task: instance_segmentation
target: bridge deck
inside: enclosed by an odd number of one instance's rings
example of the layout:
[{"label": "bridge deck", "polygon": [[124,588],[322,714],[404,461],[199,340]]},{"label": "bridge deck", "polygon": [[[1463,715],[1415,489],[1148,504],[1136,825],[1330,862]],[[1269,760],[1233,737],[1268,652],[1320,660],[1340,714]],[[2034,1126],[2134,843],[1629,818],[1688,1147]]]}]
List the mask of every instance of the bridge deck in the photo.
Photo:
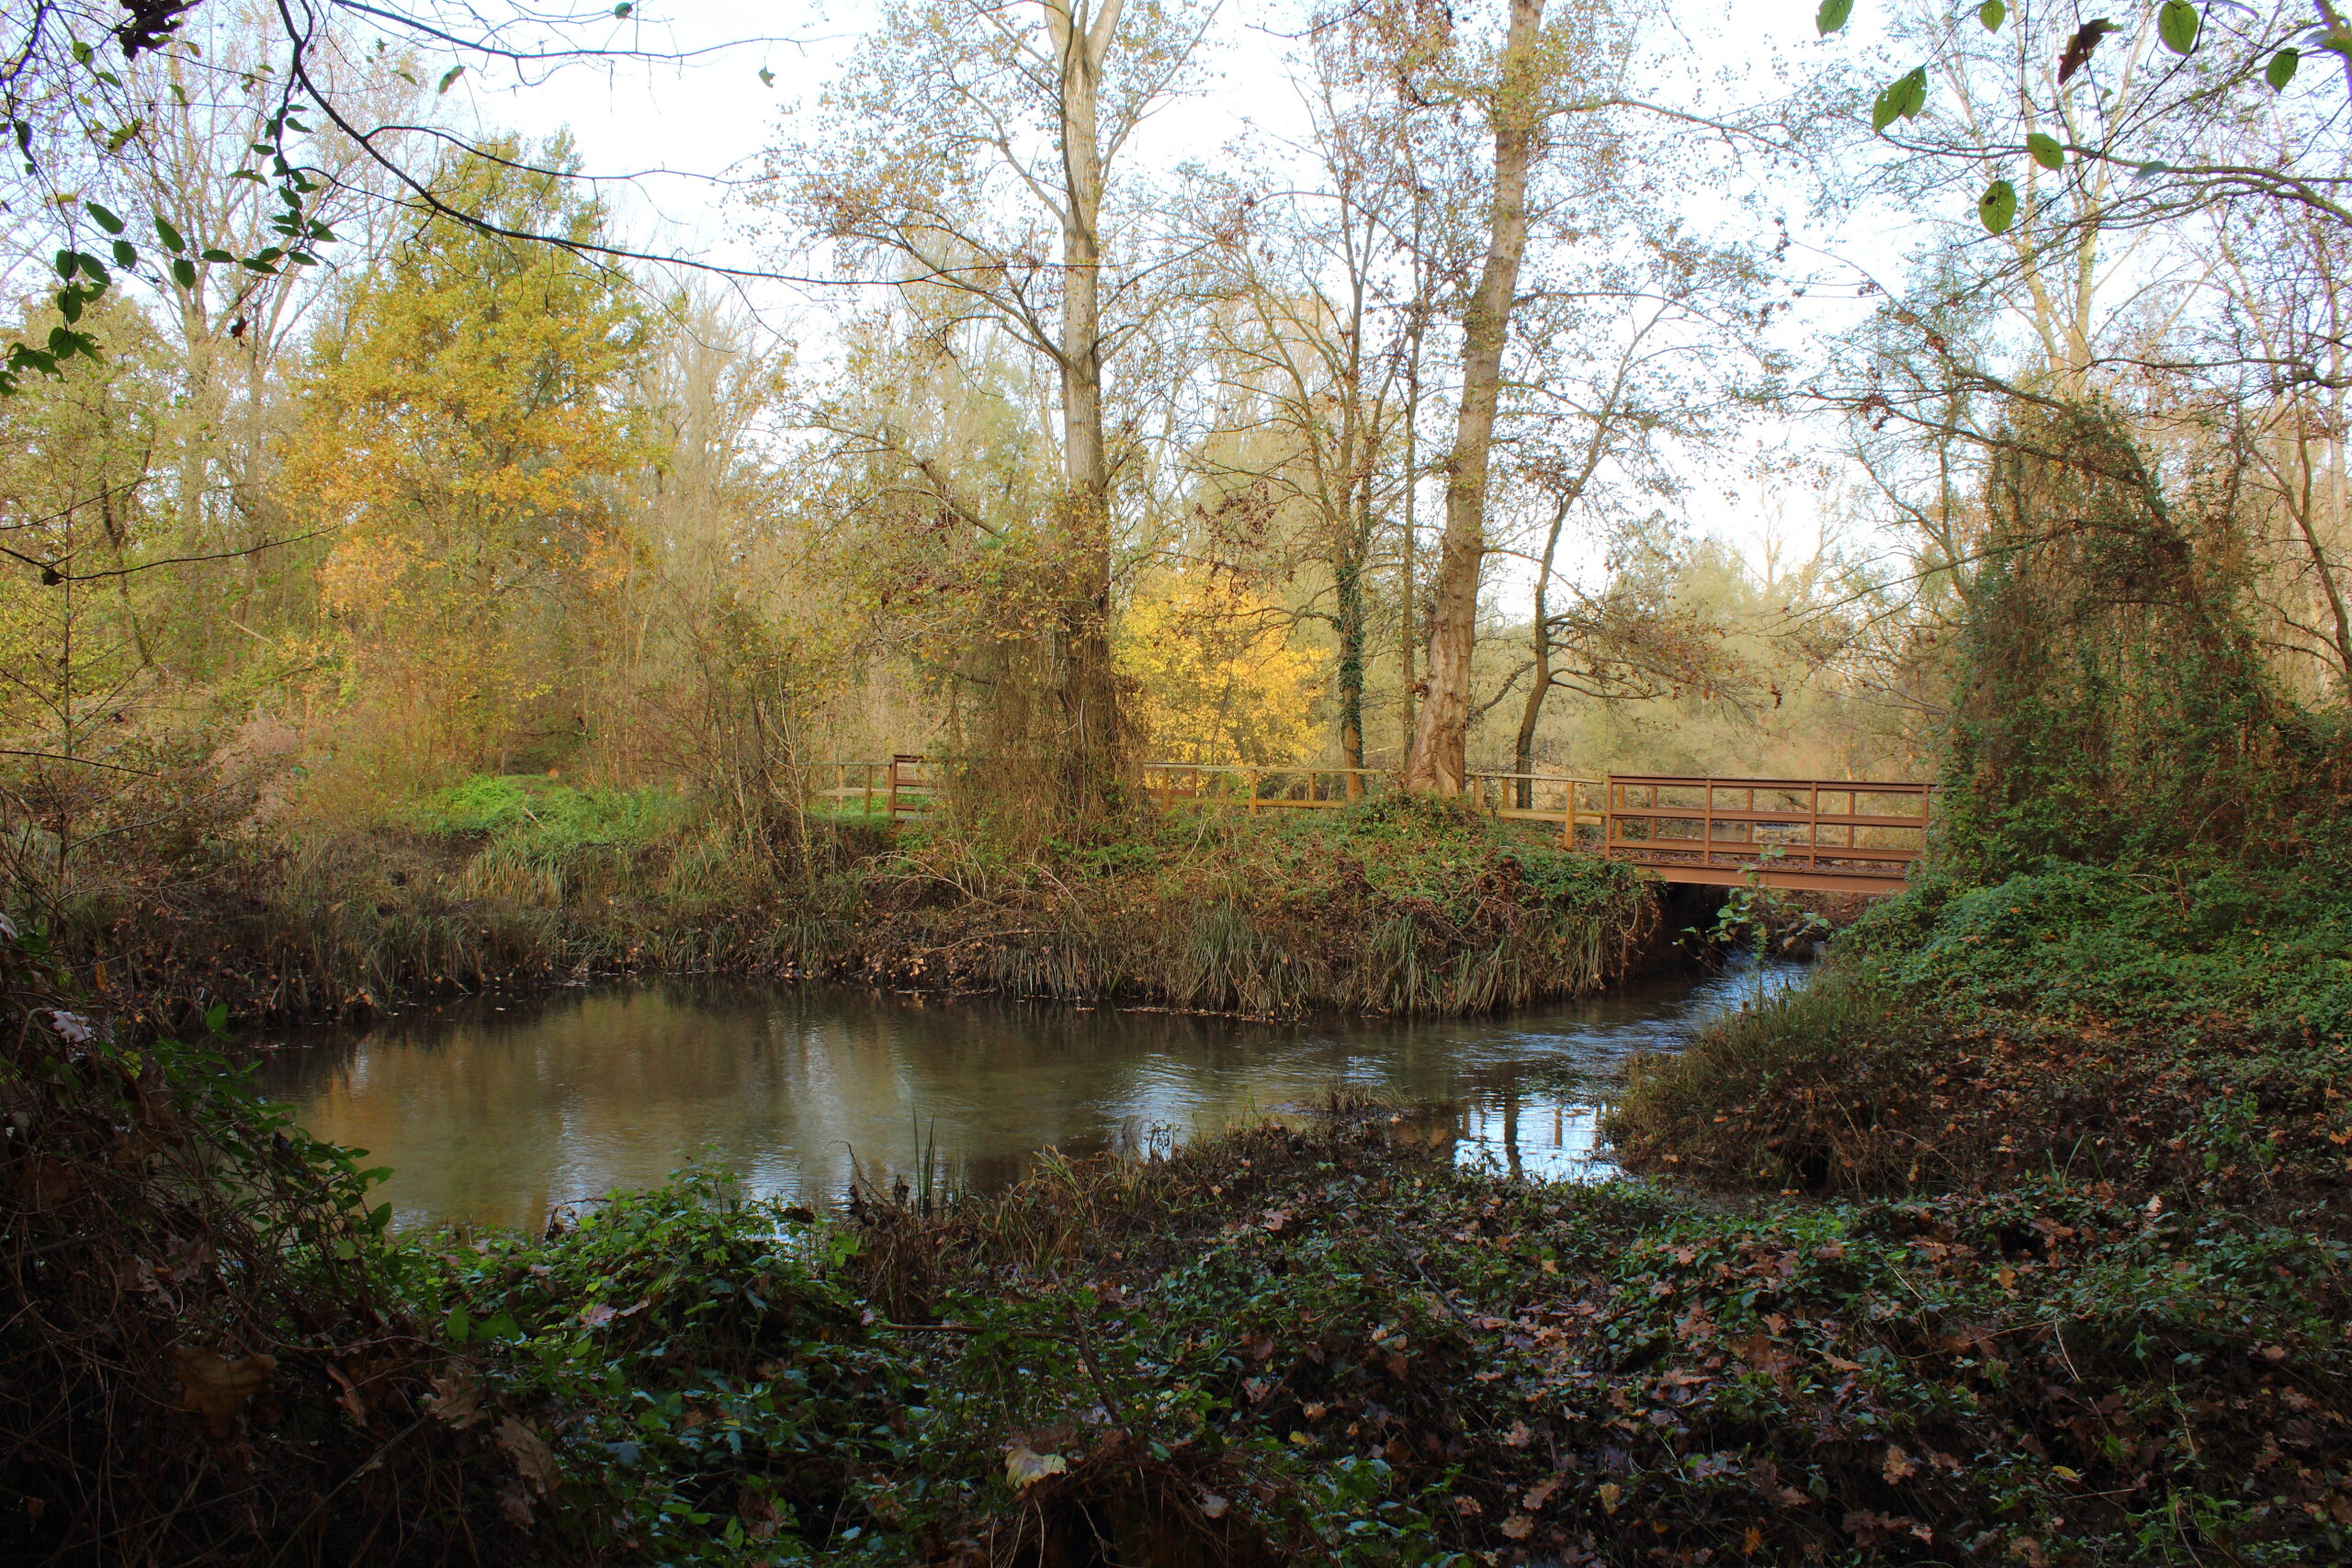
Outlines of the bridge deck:
[{"label": "bridge deck", "polygon": [[[1875,894],[1900,891],[1924,852],[1934,786],[1925,783],[1617,774],[1593,779],[1559,775],[1472,773],[1466,781],[1469,796],[1497,818],[1558,824],[1564,840],[1645,868],[1671,883],[1733,887],[1755,883],[1785,889]],[[1276,768],[1164,762],[1143,765],[1143,787],[1164,808],[1190,807],[1249,811],[1338,808],[1394,785],[1392,774],[1364,768]],[[887,763],[814,763],[811,795],[900,819],[925,815],[937,787],[920,756],[899,755]]]}]

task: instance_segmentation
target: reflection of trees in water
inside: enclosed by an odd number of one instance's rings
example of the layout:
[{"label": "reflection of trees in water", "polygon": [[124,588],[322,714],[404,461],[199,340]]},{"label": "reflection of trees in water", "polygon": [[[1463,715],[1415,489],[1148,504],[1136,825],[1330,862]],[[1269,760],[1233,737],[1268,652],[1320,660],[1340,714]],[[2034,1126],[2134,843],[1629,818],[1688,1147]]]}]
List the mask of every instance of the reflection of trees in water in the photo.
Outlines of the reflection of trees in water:
[{"label": "reflection of trees in water", "polygon": [[313,1133],[368,1148],[398,1171],[390,1194],[404,1222],[435,1213],[536,1225],[548,1202],[656,1182],[699,1148],[762,1190],[817,1201],[844,1190],[854,1168],[912,1175],[925,1149],[948,1184],[989,1187],[1012,1179],[1042,1145],[1082,1155],[1184,1139],[1318,1100],[1337,1087],[1441,1111],[1399,1110],[1399,1134],[1459,1147],[1463,1158],[1495,1153],[1510,1170],[1552,1175],[1590,1122],[1566,1123],[1602,1087],[1591,1076],[1631,1049],[1668,1042],[1712,981],[1516,1021],[1348,1021],[1280,1026],[1212,1016],[681,981],[476,1001],[401,1015],[265,1055],[266,1087],[297,1103]]}]

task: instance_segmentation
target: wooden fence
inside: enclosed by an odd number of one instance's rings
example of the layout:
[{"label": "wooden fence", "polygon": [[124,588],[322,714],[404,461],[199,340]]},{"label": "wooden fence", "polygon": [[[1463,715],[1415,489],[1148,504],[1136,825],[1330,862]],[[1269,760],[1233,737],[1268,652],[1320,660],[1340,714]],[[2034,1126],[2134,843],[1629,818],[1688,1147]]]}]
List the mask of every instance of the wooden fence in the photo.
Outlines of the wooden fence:
[{"label": "wooden fence", "polygon": [[[1474,773],[1466,776],[1466,795],[1478,807],[1499,818],[1556,824],[1563,842],[1643,865],[1670,882],[1728,886],[1753,881],[1780,887],[1872,893],[1900,890],[1925,850],[1934,785],[1917,783],[1611,774],[1601,779],[1543,773]],[[1395,775],[1380,770],[1150,762],[1141,768],[1142,787],[1163,808],[1230,809],[1252,813],[1336,808],[1395,788]],[[886,762],[822,762],[810,765],[810,795],[897,821],[927,815],[937,792],[925,758],[901,754]]]}]

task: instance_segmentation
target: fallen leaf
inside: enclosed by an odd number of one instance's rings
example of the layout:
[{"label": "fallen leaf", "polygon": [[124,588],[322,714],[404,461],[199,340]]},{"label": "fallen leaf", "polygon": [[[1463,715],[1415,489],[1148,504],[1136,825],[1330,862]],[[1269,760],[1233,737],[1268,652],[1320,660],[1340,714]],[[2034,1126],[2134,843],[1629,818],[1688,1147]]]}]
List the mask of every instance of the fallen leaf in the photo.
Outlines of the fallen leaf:
[{"label": "fallen leaf", "polygon": [[552,1450],[535,1430],[518,1417],[509,1416],[497,1428],[496,1437],[500,1447],[507,1451],[514,1460],[518,1476],[543,1495],[558,1478],[557,1460]]},{"label": "fallen leaf", "polygon": [[1455,1495],[1450,1499],[1459,1514],[1464,1517],[1469,1517],[1483,1514],[1484,1510],[1483,1504],[1476,1498],[1465,1495]]},{"label": "fallen leaf", "polygon": [[1532,1518],[1523,1514],[1513,1514],[1500,1527],[1500,1531],[1506,1538],[1515,1540],[1526,1540],[1532,1532],[1535,1524]]},{"label": "fallen leaf", "polygon": [[1211,1519],[1222,1518],[1229,1508],[1229,1501],[1222,1495],[1213,1493],[1204,1493],[1199,1503],[1200,1513]]},{"label": "fallen leaf", "polygon": [[1899,1447],[1890,1445],[1883,1461],[1883,1474],[1889,1483],[1898,1483],[1908,1478],[1919,1470],[1920,1464]]},{"label": "fallen leaf", "polygon": [[582,1325],[591,1328],[599,1328],[611,1324],[619,1314],[609,1303],[594,1303],[582,1312]]},{"label": "fallen leaf", "polygon": [[426,1412],[454,1429],[463,1429],[481,1420],[480,1402],[481,1390],[470,1376],[461,1371],[450,1376],[436,1376],[430,1379],[431,1395],[424,1402]]},{"label": "fallen leaf", "polygon": [[1507,1445],[1515,1449],[1525,1449],[1532,1443],[1533,1433],[1523,1421],[1515,1421],[1512,1427],[1504,1439]]},{"label": "fallen leaf", "polygon": [[1612,1482],[1604,1483],[1597,1490],[1605,1512],[1613,1515],[1617,1509],[1623,1495],[1623,1491],[1620,1485]]},{"label": "fallen leaf", "polygon": [[1067,1460],[1058,1454],[1038,1454],[1023,1443],[1016,1442],[1008,1447],[1005,1462],[1005,1471],[1008,1481],[1019,1491],[1053,1475],[1067,1473],[1069,1467]]},{"label": "fallen leaf", "polygon": [[1560,1477],[1555,1477],[1546,1480],[1529,1489],[1521,1500],[1521,1506],[1531,1513],[1540,1511],[1563,1483]]},{"label": "fallen leaf", "polygon": [[230,1436],[238,1415],[269,1386],[277,1363],[274,1358],[261,1352],[232,1359],[204,1349],[179,1346],[172,1353],[183,1387],[178,1408],[203,1416],[209,1435],[219,1439]]}]

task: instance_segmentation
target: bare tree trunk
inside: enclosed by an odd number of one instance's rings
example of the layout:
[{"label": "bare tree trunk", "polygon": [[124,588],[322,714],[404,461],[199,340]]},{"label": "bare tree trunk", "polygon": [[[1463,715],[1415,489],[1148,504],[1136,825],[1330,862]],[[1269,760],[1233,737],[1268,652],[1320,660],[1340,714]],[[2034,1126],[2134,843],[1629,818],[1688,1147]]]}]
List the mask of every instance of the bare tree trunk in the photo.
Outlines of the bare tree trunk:
[{"label": "bare tree trunk", "polygon": [[1528,180],[1537,141],[1536,57],[1544,0],[1512,0],[1501,74],[1493,108],[1495,179],[1489,243],[1481,276],[1465,312],[1463,384],[1454,443],[1447,461],[1446,519],[1431,603],[1425,687],[1404,776],[1407,789],[1455,796],[1464,790],[1477,598],[1487,545],[1483,525],[1509,321],[1526,244]]},{"label": "bare tree trunk", "polygon": [[1534,739],[1548,693],[1555,683],[1552,662],[1552,626],[1549,615],[1549,586],[1556,554],[1556,547],[1573,498],[1564,497],[1556,503],[1547,532],[1535,588],[1533,628],[1532,637],[1532,682],[1522,711],[1514,750],[1514,772],[1521,776],[1516,782],[1517,809],[1533,809],[1532,770]]},{"label": "bare tree trunk", "polygon": [[1117,26],[1124,0],[1109,0],[1094,14],[1085,0],[1041,0],[1059,59],[1064,182],[1062,321],[1059,352],[1071,584],[1059,631],[1059,696],[1065,741],[1059,761],[1065,807],[1083,820],[1117,809],[1121,793],[1121,729],[1108,632],[1111,587],[1109,476],[1102,412],[1100,216],[1104,186],[1097,121],[1101,73]]},{"label": "bare tree trunk", "polygon": [[1415,280],[1408,338],[1402,458],[1403,504],[1399,621],[1402,703],[1401,729],[1408,757],[1416,728],[1419,685],[1416,671],[1416,652],[1421,635],[1417,617],[1416,558],[1418,548],[1417,499],[1419,476],[1418,418],[1420,398],[1420,365],[1427,323],[1427,283],[1422,274],[1419,238],[1421,214],[1417,205],[1413,250]]}]

